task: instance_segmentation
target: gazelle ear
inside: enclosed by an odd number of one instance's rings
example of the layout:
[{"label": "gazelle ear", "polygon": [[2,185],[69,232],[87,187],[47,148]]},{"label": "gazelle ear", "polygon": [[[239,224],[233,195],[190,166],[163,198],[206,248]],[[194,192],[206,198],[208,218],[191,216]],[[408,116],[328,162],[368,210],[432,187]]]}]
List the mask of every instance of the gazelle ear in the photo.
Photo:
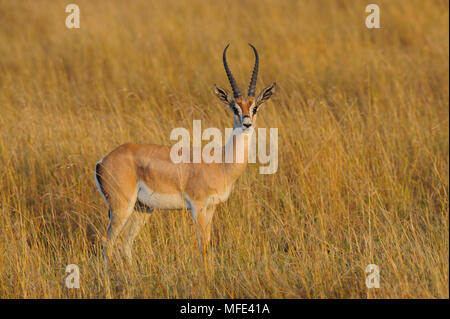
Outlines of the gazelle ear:
[{"label": "gazelle ear", "polygon": [[233,101],[233,99],[228,93],[225,89],[222,89],[216,86],[215,87],[215,93],[221,102],[229,106]]},{"label": "gazelle ear", "polygon": [[261,105],[271,98],[274,92],[275,94],[276,83],[274,82],[273,84],[263,89],[259,95],[257,96],[255,104],[257,105],[255,106],[259,106]]}]

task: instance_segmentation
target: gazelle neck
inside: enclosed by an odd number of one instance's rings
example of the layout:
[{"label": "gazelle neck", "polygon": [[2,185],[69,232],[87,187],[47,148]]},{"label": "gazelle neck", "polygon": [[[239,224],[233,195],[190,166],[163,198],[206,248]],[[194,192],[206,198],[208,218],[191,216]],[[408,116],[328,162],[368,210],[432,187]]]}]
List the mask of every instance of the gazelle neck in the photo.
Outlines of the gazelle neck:
[{"label": "gazelle neck", "polygon": [[248,129],[247,131],[243,131],[241,127],[236,127],[235,122],[234,124],[233,131],[227,142],[223,148],[223,159],[222,163],[225,172],[231,182],[233,182],[242,175],[246,167],[248,162],[249,150],[249,146],[254,130],[253,128]]}]

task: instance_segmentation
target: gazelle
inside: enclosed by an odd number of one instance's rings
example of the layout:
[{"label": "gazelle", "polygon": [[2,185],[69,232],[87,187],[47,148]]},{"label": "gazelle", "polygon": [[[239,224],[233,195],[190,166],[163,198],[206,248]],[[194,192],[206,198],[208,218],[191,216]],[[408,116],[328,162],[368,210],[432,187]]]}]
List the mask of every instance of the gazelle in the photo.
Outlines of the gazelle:
[{"label": "gazelle", "polygon": [[[233,92],[233,97],[225,90],[215,86],[215,93],[221,102],[228,106],[233,113],[233,133],[224,148],[233,147],[233,163],[226,163],[225,158],[219,163],[191,163],[174,163],[171,159],[169,146],[127,143],[118,147],[98,162],[95,169],[95,181],[108,206],[110,222],[107,228],[107,234],[103,241],[103,248],[106,263],[111,256],[112,245],[120,234],[123,240],[123,251],[129,263],[132,261],[131,250],[134,239],[154,209],[191,209],[197,233],[199,247],[204,259],[211,234],[211,224],[216,205],[228,199],[233,184],[244,171],[248,160],[248,144],[253,133],[257,112],[260,106],[268,100],[275,91],[275,83],[267,87],[255,98],[259,59],[256,48],[250,44],[256,57],[247,97],[243,97],[227,64],[226,55],[229,44],[223,50],[223,64]],[[222,153],[223,158],[226,152],[225,148]],[[238,157],[243,160],[235,161]]]}]

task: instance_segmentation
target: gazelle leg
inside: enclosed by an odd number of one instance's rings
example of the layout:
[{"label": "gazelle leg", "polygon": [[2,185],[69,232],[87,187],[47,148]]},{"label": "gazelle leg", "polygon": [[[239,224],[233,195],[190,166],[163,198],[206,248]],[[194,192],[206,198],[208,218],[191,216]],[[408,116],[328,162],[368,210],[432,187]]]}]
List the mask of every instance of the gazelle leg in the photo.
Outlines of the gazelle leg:
[{"label": "gazelle leg", "polygon": [[205,209],[205,221],[206,225],[205,230],[205,249],[208,250],[210,246],[211,235],[212,225],[213,216],[215,211],[216,206],[214,205],[212,205],[206,208]]},{"label": "gazelle leg", "polygon": [[103,250],[105,262],[107,266],[112,257],[111,250],[113,246],[115,241],[119,235],[122,231],[130,216],[133,211],[133,207],[136,200],[136,195],[127,203],[123,203],[120,208],[112,209],[110,211],[110,222],[107,228],[107,235],[103,242]]},{"label": "gazelle leg", "polygon": [[194,221],[196,228],[200,251],[204,262],[205,268],[207,268],[206,257],[208,246],[210,241],[212,217],[214,213],[215,205],[209,208],[204,205],[200,203],[196,203],[193,212]]},{"label": "gazelle leg", "polygon": [[146,212],[134,211],[128,220],[123,230],[122,235],[123,250],[128,263],[130,266],[132,263],[132,246],[135,239],[146,222],[150,216],[150,213]]}]

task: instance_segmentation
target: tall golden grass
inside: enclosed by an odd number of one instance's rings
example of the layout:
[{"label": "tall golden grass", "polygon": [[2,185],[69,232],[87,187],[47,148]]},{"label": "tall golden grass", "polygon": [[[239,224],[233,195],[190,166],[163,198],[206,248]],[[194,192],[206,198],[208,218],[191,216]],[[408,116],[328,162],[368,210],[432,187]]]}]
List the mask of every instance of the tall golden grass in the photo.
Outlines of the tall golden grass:
[{"label": "tall golden grass", "polygon": [[[381,29],[366,29],[365,24],[367,1],[91,1],[77,0],[81,13],[81,29],[66,29],[65,1],[2,1],[0,10],[0,298],[99,298],[108,297],[181,298],[202,297],[329,298],[449,298],[449,259],[449,1],[377,1],[381,10]],[[107,276],[104,270],[100,240],[108,222],[107,208],[93,181],[95,162],[117,146],[127,141],[170,144],[169,133],[175,127],[192,127],[192,119],[200,119],[205,126],[231,127],[231,115],[213,94],[213,84],[229,87],[221,61],[222,49],[230,41],[229,62],[242,90],[246,89],[254,59],[247,41],[259,49],[261,61],[258,90],[276,80],[280,87],[275,96],[260,112],[258,126],[279,128],[279,169],[275,175],[259,175],[257,165],[251,165],[239,180],[228,202],[219,206],[213,221],[212,252],[208,257],[209,269],[204,272],[189,211],[156,211],[134,245],[135,263],[130,268],[120,264]],[[67,264],[78,264],[81,274],[81,289],[67,289],[64,283]],[[373,263],[380,267],[381,288],[365,288],[366,266]]]}]

